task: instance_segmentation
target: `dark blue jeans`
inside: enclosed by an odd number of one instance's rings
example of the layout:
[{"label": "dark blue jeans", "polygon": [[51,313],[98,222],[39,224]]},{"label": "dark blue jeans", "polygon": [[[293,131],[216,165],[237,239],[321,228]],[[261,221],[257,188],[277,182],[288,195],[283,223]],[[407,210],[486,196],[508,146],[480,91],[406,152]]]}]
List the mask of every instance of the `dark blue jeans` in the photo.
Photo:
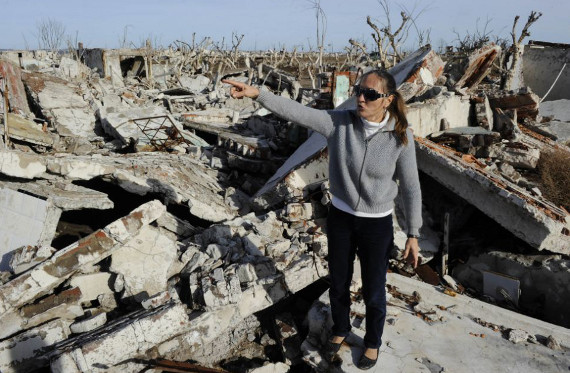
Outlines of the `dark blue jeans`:
[{"label": "dark blue jeans", "polygon": [[356,253],[360,258],[363,296],[366,306],[366,331],[364,339],[365,348],[380,348],[386,315],[386,298],[385,287],[388,262],[393,245],[393,224],[391,215],[380,218],[374,218],[358,217],[340,210],[331,205],[327,220],[328,252],[328,259],[331,285],[329,290],[333,323],[333,335],[340,336],[347,336],[351,330],[350,319],[350,293],[349,289],[353,273],[353,264]]}]

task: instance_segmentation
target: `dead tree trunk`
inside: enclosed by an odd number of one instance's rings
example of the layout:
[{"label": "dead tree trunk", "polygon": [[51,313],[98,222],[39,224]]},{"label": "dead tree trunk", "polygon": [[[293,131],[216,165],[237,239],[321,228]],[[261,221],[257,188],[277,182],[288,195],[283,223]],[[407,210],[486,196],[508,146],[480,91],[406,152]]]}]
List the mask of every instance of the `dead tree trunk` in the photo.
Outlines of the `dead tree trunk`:
[{"label": "dead tree trunk", "polygon": [[511,47],[507,49],[506,54],[503,60],[503,66],[504,72],[501,81],[501,89],[512,90],[525,86],[522,74],[522,57],[524,50],[522,43],[525,37],[530,36],[529,27],[541,17],[543,13],[531,11],[527,21],[520,35],[517,40],[515,29],[518,21],[520,17],[517,15],[514,20],[511,35],[513,43]]}]

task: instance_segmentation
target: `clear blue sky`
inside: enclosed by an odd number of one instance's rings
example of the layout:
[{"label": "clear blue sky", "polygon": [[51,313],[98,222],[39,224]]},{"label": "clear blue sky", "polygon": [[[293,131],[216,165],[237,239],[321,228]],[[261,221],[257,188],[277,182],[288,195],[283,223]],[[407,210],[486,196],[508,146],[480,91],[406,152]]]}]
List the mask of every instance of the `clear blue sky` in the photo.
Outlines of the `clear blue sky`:
[{"label": "clear blue sky", "polygon": [[[193,31],[199,40],[208,35],[215,41],[228,40],[234,31],[245,36],[241,45],[242,49],[260,49],[301,46],[307,51],[309,42],[315,47],[316,14],[307,0],[113,0],[0,0],[0,49],[12,49],[37,48],[37,23],[48,18],[62,23],[66,29],[66,33],[75,38],[76,33],[86,47],[117,48],[126,28],[128,40],[138,46],[148,37],[166,47],[177,39],[190,41]],[[417,26],[423,30],[431,28],[431,42],[434,47],[444,44],[451,44],[456,37],[454,29],[462,36],[469,32],[474,32],[477,26],[481,31],[489,18],[488,29],[493,30],[493,34],[508,37],[515,14],[521,15],[517,30],[521,30],[531,10],[541,11],[544,15],[531,28],[531,39],[564,43],[570,43],[570,0],[478,0],[474,1],[458,0],[403,0],[398,2],[390,1],[394,29],[399,23],[399,3],[409,9],[424,9],[417,21]],[[379,21],[385,19],[377,0],[321,0],[321,5],[327,17],[326,49],[342,50],[350,38],[364,41],[368,46],[372,45],[371,30],[366,23],[367,14]],[[412,30],[407,41],[408,49],[417,46],[417,33]]]}]

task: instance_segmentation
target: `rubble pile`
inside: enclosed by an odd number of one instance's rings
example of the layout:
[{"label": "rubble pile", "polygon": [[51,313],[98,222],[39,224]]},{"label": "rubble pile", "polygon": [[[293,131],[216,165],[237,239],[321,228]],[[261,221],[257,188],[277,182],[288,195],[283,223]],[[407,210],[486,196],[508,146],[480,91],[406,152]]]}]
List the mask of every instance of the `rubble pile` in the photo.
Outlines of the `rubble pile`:
[{"label": "rubble pile", "polygon": [[[327,276],[326,216],[329,203],[327,153],[322,137],[274,116],[253,100],[234,100],[220,81],[225,77],[252,83],[312,106],[350,108],[355,99],[348,99],[357,72],[327,74],[329,85],[323,92],[303,88],[295,76],[245,55],[243,68],[233,61],[229,72],[213,71],[214,62],[232,57],[209,55],[202,50],[92,50],[81,50],[74,56],[47,56],[37,52],[15,62],[9,53],[0,62],[7,105],[0,130],[0,204],[4,212],[0,218],[0,372],[30,371],[49,366],[53,372],[140,371],[176,360],[214,368],[240,357],[261,361],[256,371],[283,371],[316,361],[313,354],[299,348],[306,331],[287,311],[275,316],[270,334],[256,316]],[[538,97],[527,87],[514,92],[492,89],[485,82],[500,48],[492,45],[475,52],[469,59],[446,64],[429,46],[419,49],[391,69],[409,105],[409,120],[415,133],[419,169],[482,211],[534,250],[558,254],[556,273],[569,274],[565,259],[570,253],[568,211],[545,199],[535,176],[539,158],[552,149],[568,151],[565,146],[532,132],[540,121]],[[414,273],[400,261],[406,240],[404,215],[398,201],[394,217],[395,249],[392,264],[399,272],[437,284],[440,277],[425,263],[441,258],[441,245],[448,245],[437,214],[425,208],[420,242],[423,270]],[[470,260],[462,269],[458,279],[468,284],[481,275]],[[446,317],[417,303],[413,311],[432,322],[440,322]],[[549,306],[547,317],[565,326],[570,320]],[[524,282],[529,294],[540,291],[529,279]],[[268,359],[266,349],[278,349],[277,358]],[[493,261],[483,254],[473,260]],[[525,265],[516,265],[522,279]],[[569,298],[558,292],[561,305]],[[327,335],[323,330],[318,336],[323,343]],[[313,340],[312,351],[321,345]]]}]

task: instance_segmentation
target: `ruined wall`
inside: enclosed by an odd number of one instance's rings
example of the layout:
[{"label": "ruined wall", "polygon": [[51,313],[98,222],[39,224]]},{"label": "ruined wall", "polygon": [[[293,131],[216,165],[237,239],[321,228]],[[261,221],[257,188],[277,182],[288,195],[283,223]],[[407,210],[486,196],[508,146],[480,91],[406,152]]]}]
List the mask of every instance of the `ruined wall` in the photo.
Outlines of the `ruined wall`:
[{"label": "ruined wall", "polygon": [[[526,45],[523,56],[523,73],[526,85],[530,86],[533,91],[542,98],[551,86],[560,72],[565,62],[570,64],[570,45],[566,48],[560,48],[536,45]],[[567,65],[561,75],[559,79],[545,100],[550,101],[562,99],[570,99],[570,66]]]}]

